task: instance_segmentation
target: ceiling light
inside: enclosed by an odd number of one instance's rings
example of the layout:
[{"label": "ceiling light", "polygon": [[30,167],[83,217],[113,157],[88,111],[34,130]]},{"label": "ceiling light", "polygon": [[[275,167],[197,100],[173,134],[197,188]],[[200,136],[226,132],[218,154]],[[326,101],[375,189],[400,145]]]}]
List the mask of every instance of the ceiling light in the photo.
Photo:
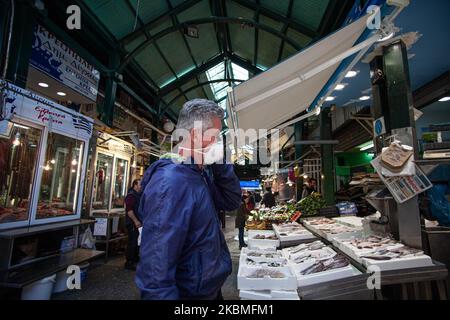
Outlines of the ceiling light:
[{"label": "ceiling light", "polygon": [[336,98],[331,96],[329,97],[328,97],[324,100],[329,102],[331,101],[334,101],[335,99]]},{"label": "ceiling light", "polygon": [[316,111],[316,115],[319,116],[321,112],[321,108],[319,107],[315,108],[318,109]]},{"label": "ceiling light", "polygon": [[335,90],[340,91],[344,89],[346,85],[344,84],[338,84],[335,88]]},{"label": "ceiling light", "polygon": [[75,158],[72,162],[72,165],[75,166],[79,163],[77,161]]},{"label": "ceiling light", "polygon": [[55,158],[54,160],[53,158],[50,162],[51,164],[55,164],[56,162]]},{"label": "ceiling light", "polygon": [[444,97],[439,100],[439,102],[445,102],[450,101],[450,96],[446,97]]},{"label": "ceiling light", "polygon": [[364,101],[370,100],[372,98],[369,96],[363,96],[359,98],[359,100]]},{"label": "ceiling light", "polygon": [[62,96],[66,96],[66,93],[62,92],[57,92],[57,95]]},{"label": "ceiling light", "polygon": [[39,85],[39,86],[44,88],[48,88],[49,86],[47,83],[41,82],[37,84]]},{"label": "ceiling light", "polygon": [[358,73],[357,71],[349,71],[346,75],[345,77],[347,78],[351,78],[355,77]]}]

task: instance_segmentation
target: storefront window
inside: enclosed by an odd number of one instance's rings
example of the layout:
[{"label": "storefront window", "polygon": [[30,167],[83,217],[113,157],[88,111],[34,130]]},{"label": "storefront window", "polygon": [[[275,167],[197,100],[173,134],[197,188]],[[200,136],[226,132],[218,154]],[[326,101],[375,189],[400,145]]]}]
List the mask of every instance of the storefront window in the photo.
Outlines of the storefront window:
[{"label": "storefront window", "polygon": [[37,219],[51,218],[76,214],[79,185],[81,174],[82,158],[84,143],[69,137],[54,133],[49,133],[47,144],[47,148],[40,190],[37,214]]},{"label": "storefront window", "polygon": [[113,208],[124,208],[124,202],[127,192],[128,168],[128,161],[116,158],[115,165],[115,183],[113,193]]},{"label": "storefront window", "polygon": [[94,194],[93,209],[96,210],[108,209],[109,202],[111,189],[113,164],[113,157],[105,154],[99,153],[97,161],[94,188]]},{"label": "storefront window", "polygon": [[12,130],[9,138],[0,137],[0,223],[7,223],[28,220],[32,187],[35,174],[37,160],[41,134],[41,130],[15,124]]}]

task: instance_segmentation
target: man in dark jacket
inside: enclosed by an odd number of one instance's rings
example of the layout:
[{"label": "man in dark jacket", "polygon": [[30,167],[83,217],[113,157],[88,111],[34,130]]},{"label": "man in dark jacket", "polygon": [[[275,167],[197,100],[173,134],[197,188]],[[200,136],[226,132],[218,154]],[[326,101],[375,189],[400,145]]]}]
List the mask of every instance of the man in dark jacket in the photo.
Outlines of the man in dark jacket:
[{"label": "man in dark jacket", "polygon": [[135,270],[139,257],[139,249],[138,245],[139,229],[142,225],[140,221],[137,217],[141,193],[140,179],[133,180],[132,187],[129,191],[125,199],[126,222],[126,226],[128,231],[128,241],[126,255],[126,259],[125,268],[131,270]]},{"label": "man in dark jacket", "polygon": [[271,187],[267,187],[266,190],[265,194],[264,192],[263,198],[261,202],[262,205],[265,205],[266,208],[270,208],[276,206],[275,197],[272,192]]},{"label": "man in dark jacket", "polygon": [[[188,135],[182,135],[182,141],[177,147],[177,153],[163,156],[160,160],[151,165],[145,174],[142,183],[143,193],[140,204],[139,217],[143,224],[140,255],[136,276],[136,283],[143,299],[198,299],[213,300],[221,297],[221,287],[232,270],[231,257],[221,229],[218,210],[233,211],[239,207],[241,200],[240,184],[232,165],[213,163],[214,155],[211,151],[223,149],[223,145],[216,148],[216,143],[221,127],[224,112],[216,103],[206,100],[196,99],[186,103],[180,112],[177,129],[186,131]],[[199,129],[198,122],[204,127]],[[206,136],[204,129],[210,132]]]},{"label": "man in dark jacket", "polygon": [[242,247],[247,247],[244,240],[244,232],[246,221],[249,215],[250,215],[250,211],[247,206],[249,202],[249,198],[248,195],[243,195],[242,198],[242,203],[240,207],[237,211],[235,222],[235,227],[238,228],[239,248],[240,249],[242,249]]}]

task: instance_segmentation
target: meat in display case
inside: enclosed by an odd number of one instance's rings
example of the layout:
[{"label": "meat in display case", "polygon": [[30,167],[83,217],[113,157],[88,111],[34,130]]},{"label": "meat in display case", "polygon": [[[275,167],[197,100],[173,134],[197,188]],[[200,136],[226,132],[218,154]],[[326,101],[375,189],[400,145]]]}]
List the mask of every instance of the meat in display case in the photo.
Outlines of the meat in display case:
[{"label": "meat in display case", "polygon": [[84,143],[75,139],[54,133],[49,133],[48,138],[48,142],[41,183],[36,217],[39,219],[63,216],[72,215],[76,214],[77,208],[77,198],[81,175],[81,167]]},{"label": "meat in display case", "polygon": [[14,123],[10,137],[0,137],[0,224],[12,223],[20,221],[27,221],[30,214],[30,201],[35,174],[41,137],[41,130],[35,128]]}]

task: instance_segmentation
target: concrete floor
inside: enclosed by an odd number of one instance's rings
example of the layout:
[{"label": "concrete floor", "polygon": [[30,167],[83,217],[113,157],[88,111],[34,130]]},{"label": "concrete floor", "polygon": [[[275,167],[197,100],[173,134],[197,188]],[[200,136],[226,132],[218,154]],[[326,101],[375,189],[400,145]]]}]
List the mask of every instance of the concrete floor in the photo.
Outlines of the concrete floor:
[{"label": "concrete floor", "polygon": [[[63,293],[53,295],[52,299],[57,300],[131,300],[140,299],[140,294],[134,283],[134,272],[124,269],[124,265],[125,259],[123,255],[111,256],[108,263],[104,264],[102,259],[90,262],[91,265],[88,271],[86,280],[82,284],[82,290],[69,290]],[[229,276],[222,289],[222,292],[225,300],[238,300],[237,279],[237,275],[239,256],[239,252],[238,242],[235,238],[237,231],[234,227],[234,217],[227,216],[226,221],[226,227],[224,231],[225,237],[229,247],[233,263],[233,273]]]}]

